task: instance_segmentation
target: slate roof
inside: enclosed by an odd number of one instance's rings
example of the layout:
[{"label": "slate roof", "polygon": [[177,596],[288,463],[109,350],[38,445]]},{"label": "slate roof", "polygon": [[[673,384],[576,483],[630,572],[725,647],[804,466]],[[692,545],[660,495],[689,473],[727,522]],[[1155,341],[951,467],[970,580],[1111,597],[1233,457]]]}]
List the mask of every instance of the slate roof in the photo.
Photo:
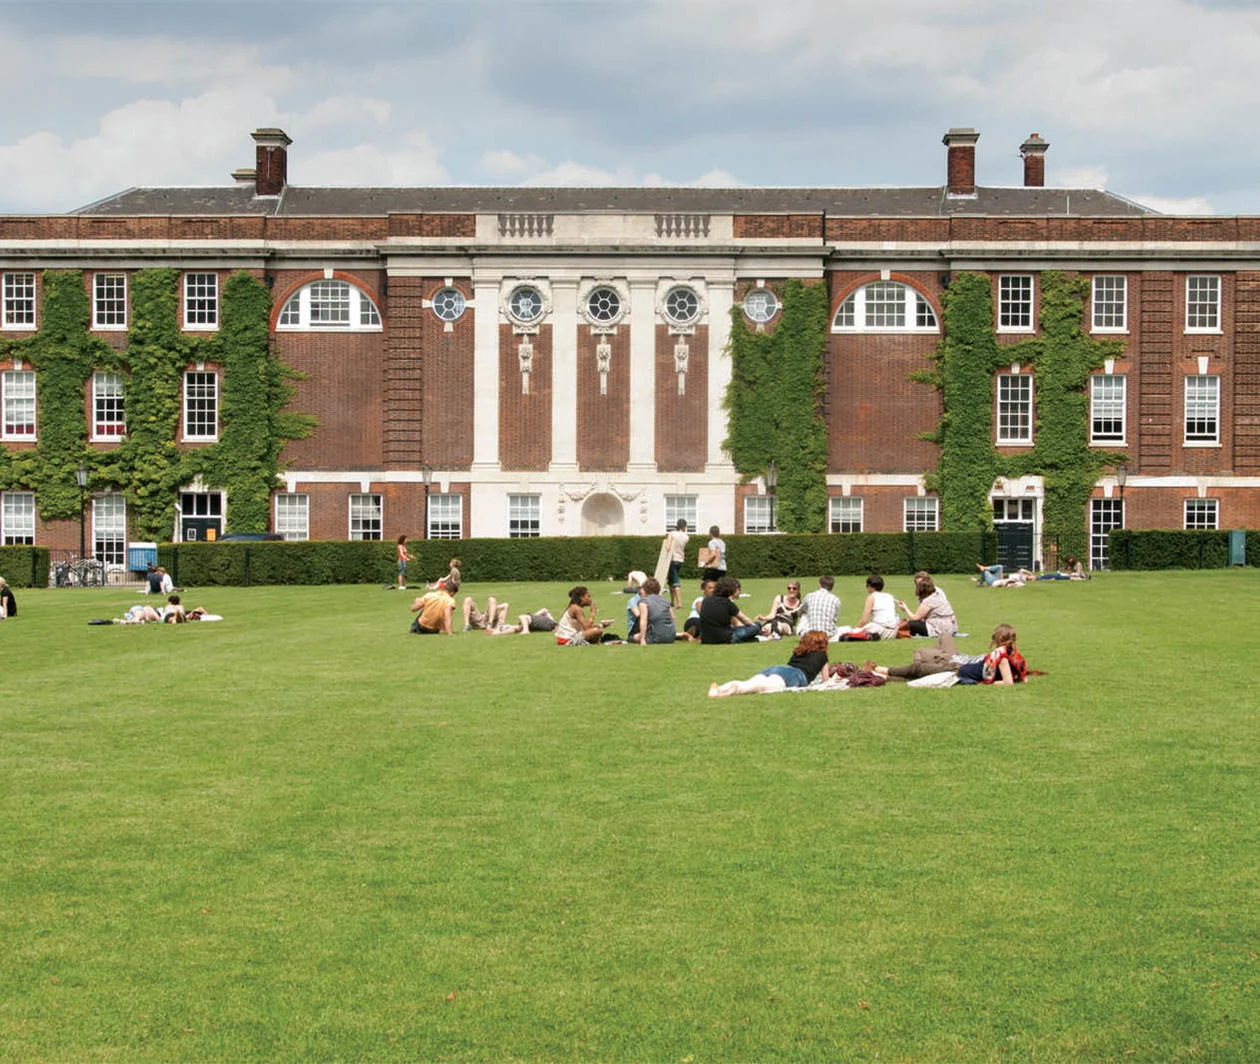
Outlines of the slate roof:
[{"label": "slate roof", "polygon": [[940,217],[956,215],[1015,217],[1125,217],[1159,213],[1122,197],[1102,190],[1013,187],[979,187],[974,197],[949,197],[943,187],[883,188],[501,187],[351,188],[287,186],[279,197],[256,197],[248,184],[231,187],[175,188],[132,188],[70,212],[79,215],[136,216],[273,216],[380,217],[393,213],[726,213],[825,213],[839,217]]}]

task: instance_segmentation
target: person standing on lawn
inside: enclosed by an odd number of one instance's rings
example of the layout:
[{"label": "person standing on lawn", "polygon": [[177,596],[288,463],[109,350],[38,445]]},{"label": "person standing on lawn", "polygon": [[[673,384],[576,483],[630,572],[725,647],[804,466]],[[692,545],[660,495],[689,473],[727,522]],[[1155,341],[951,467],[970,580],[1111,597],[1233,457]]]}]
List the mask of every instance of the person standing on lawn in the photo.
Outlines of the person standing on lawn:
[{"label": "person standing on lawn", "polygon": [[675,529],[668,534],[667,545],[670,556],[667,580],[672,604],[675,608],[681,607],[681,569],[685,559],[685,551],[689,541],[686,518],[679,518]]},{"label": "person standing on lawn", "polygon": [[397,582],[396,586],[398,590],[406,590],[406,564],[413,559],[406,546],[407,536],[404,534],[399,536],[396,543]]}]

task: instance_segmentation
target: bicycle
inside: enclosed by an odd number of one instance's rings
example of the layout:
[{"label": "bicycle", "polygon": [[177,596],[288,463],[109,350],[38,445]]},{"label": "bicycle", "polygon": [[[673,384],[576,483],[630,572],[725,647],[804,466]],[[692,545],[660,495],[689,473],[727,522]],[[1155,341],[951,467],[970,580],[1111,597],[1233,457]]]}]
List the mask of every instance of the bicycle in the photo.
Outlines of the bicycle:
[{"label": "bicycle", "polygon": [[105,584],[106,568],[100,561],[94,558],[86,558],[59,562],[54,567],[54,587],[103,587]]}]

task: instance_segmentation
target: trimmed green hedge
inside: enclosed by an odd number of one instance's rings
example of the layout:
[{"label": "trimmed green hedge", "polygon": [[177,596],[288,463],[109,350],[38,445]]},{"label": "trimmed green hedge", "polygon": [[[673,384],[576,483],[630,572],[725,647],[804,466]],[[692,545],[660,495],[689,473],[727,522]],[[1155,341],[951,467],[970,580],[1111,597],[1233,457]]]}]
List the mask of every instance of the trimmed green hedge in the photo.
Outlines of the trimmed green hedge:
[{"label": "trimmed green hedge", "polygon": [[16,588],[39,587],[47,587],[49,582],[50,554],[48,548],[35,546],[0,546],[0,574],[10,586]]},{"label": "trimmed green hedge", "polygon": [[[881,573],[904,574],[923,568],[935,573],[972,571],[976,561],[991,559],[997,549],[995,533],[977,532],[958,533],[726,536],[730,573],[743,578]],[[614,536],[582,538],[473,539],[410,542],[409,582],[416,585],[444,574],[452,555],[460,557],[465,580],[476,581],[620,581],[633,568],[653,572],[663,537]],[[190,586],[277,584],[392,583],[395,575],[395,545],[391,542],[308,541],[162,544],[158,558],[178,584]],[[706,541],[702,535],[693,537],[683,578],[694,583],[700,573],[694,563],[696,546]]]},{"label": "trimmed green hedge", "polygon": [[[1149,570],[1227,568],[1229,564],[1229,531],[1137,530],[1118,529],[1109,533],[1109,567],[1114,570]],[[1260,556],[1260,531],[1247,531],[1246,536],[1246,557],[1248,565],[1254,565]]]}]

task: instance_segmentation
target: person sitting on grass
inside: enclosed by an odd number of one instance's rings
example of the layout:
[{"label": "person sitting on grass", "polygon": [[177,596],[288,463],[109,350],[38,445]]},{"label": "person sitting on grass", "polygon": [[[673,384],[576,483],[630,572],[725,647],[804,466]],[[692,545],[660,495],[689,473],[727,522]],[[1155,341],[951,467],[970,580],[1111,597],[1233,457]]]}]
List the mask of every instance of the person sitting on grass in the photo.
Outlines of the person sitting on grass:
[{"label": "person sitting on grass", "polygon": [[632,639],[641,645],[673,643],[677,639],[677,635],[672,603],[661,594],[661,584],[652,576],[643,581],[642,594],[637,608],[636,629]]},{"label": "person sitting on grass", "polygon": [[867,595],[861,617],[856,627],[871,639],[877,640],[896,639],[899,624],[895,601],[890,593],[884,591],[884,580],[877,574],[872,574],[866,581]]},{"label": "person sitting on grass", "polygon": [[775,596],[768,614],[756,617],[756,621],[764,625],[763,631],[774,639],[792,635],[804,611],[804,605],[801,593],[801,586],[798,580],[789,580],[786,586],[786,592]]},{"label": "person sitting on grass", "polygon": [[911,612],[904,601],[897,601],[897,608],[907,616],[902,628],[911,636],[937,637],[946,634],[953,634],[957,629],[956,617],[952,606],[943,592],[936,587],[932,578],[925,570],[914,574],[915,593],[918,600],[916,611]]},{"label": "person sitting on grass", "polygon": [[414,600],[410,610],[419,615],[412,621],[411,632],[417,634],[453,634],[452,621],[454,605],[454,598],[445,588],[432,590]]},{"label": "person sitting on grass", "polygon": [[470,595],[463,600],[463,631],[478,630],[488,630],[505,626],[509,606],[508,602],[498,603],[493,595],[488,598],[486,610],[483,612],[477,609],[475,602]]},{"label": "person sitting on grass", "polygon": [[735,695],[771,693],[792,688],[804,688],[811,684],[827,664],[829,640],[824,632],[814,631],[802,636],[786,665],[773,665],[768,667],[746,680],[729,681],[723,684],[711,683],[707,697],[714,698],[727,697]]},{"label": "person sitting on grass", "polygon": [[961,656],[956,654],[952,635],[946,634],[939,637],[934,652],[916,653],[914,663],[904,666],[874,666],[873,671],[878,675],[897,680],[910,680],[947,672],[957,673],[959,685],[1009,685],[1024,682],[1029,674],[1027,663],[1016,647],[1017,633],[1010,624],[999,624],[993,632],[989,651],[983,656]]},{"label": "person sitting on grass", "polygon": [[462,580],[460,568],[462,564],[461,559],[454,556],[450,561],[448,574],[434,582],[427,585],[427,590],[445,590],[453,596],[458,593]]},{"label": "person sitting on grass", "polygon": [[574,646],[594,644],[603,641],[605,625],[612,622],[599,622],[596,618],[598,607],[593,603],[588,587],[578,586],[571,589],[569,596],[569,604],[560,618],[555,631],[557,644]]},{"label": "person sitting on grass", "polygon": [[702,600],[699,610],[700,624],[700,642],[708,645],[739,643],[755,641],[762,627],[750,620],[739,608],[733,600],[739,592],[739,584],[733,577],[724,576],[716,581],[712,595]]},{"label": "person sitting on grass", "polygon": [[841,607],[841,599],[832,592],[835,585],[834,576],[824,575],[818,580],[818,588],[803,598],[804,614],[800,629],[805,632],[814,631],[824,632],[830,640],[835,640],[839,633],[837,622]]},{"label": "person sitting on grass", "polygon": [[14,617],[17,613],[17,606],[15,598],[11,589],[3,577],[0,577],[0,619],[5,619]]},{"label": "person sitting on grass", "polygon": [[185,623],[187,616],[179,595],[173,594],[168,596],[167,605],[160,611],[160,617],[163,623]]},{"label": "person sitting on grass", "polygon": [[693,600],[689,614],[685,620],[680,638],[690,642],[699,642],[700,636],[700,608],[705,599],[712,595],[716,581],[704,580],[701,586],[702,593]]}]

